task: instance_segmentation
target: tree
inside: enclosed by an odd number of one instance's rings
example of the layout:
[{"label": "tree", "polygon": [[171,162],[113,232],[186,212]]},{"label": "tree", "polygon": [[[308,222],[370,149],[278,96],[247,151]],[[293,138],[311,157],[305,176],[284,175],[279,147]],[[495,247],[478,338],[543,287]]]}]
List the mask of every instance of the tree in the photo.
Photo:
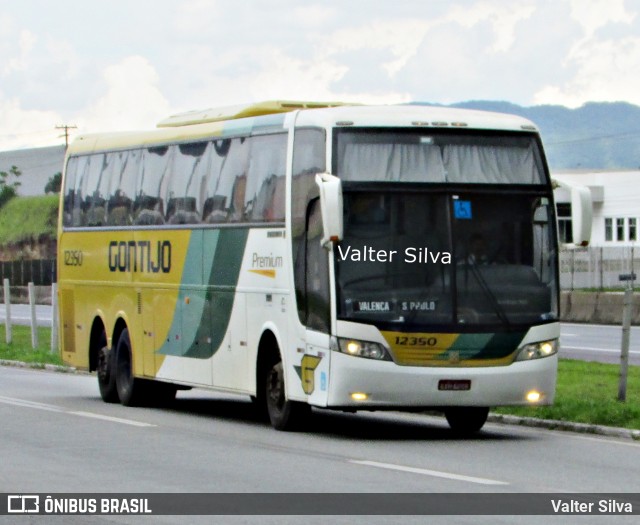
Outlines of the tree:
[{"label": "tree", "polygon": [[18,179],[23,174],[14,164],[8,172],[4,171],[0,171],[0,207],[1,207],[12,198],[17,195],[17,190],[21,183],[17,180],[12,181],[14,182],[9,182],[10,178]]},{"label": "tree", "polygon": [[61,171],[51,176],[45,187],[45,194],[54,193],[60,193],[61,187],[62,175]]}]

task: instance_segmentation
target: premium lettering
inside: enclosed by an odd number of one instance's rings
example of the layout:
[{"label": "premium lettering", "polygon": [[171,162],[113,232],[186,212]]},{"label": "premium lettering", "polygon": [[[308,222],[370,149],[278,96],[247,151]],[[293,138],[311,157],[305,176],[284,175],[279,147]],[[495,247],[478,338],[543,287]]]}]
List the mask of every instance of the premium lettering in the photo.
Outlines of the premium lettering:
[{"label": "premium lettering", "polygon": [[266,256],[260,256],[258,253],[254,252],[252,258],[252,268],[278,268],[283,267],[283,258],[280,256],[273,256],[273,253]]}]

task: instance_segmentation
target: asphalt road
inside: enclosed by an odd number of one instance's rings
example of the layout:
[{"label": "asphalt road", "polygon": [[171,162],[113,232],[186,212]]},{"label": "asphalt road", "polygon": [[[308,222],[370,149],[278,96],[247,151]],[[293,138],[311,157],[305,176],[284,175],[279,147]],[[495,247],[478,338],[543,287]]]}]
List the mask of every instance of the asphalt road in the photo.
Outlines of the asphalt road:
[{"label": "asphalt road", "polygon": [[[129,408],[100,401],[95,376],[5,367],[0,367],[0,493],[106,492],[251,493],[262,492],[453,493],[472,493],[585,492],[598,493],[637,492],[640,485],[640,442],[491,424],[474,438],[456,439],[442,418],[397,413],[352,415],[316,411],[309,432],[281,433],[258,421],[247,398],[196,390],[179,393],[173,406],[162,408]],[[540,523],[542,518],[558,523],[603,523],[602,517],[478,516],[413,517],[376,516],[248,517],[232,516],[197,519],[172,516],[138,517],[63,517],[54,523],[299,523],[301,518],[308,523],[450,523],[471,524]],[[631,516],[607,517],[606,523],[635,523]],[[49,523],[35,518],[30,523]]]},{"label": "asphalt road", "polygon": [[[561,323],[561,339],[560,356],[568,358],[609,363],[620,363],[622,332],[622,326],[580,324]],[[629,363],[635,365],[640,365],[640,327],[634,325],[630,330]]]},{"label": "asphalt road", "polygon": [[[10,304],[12,324],[21,325],[30,325],[31,319],[31,310],[30,305],[24,304]],[[52,307],[49,305],[36,305],[36,318],[39,326],[51,326],[52,320]],[[5,323],[6,317],[6,307],[3,302],[0,306],[0,323]]]}]

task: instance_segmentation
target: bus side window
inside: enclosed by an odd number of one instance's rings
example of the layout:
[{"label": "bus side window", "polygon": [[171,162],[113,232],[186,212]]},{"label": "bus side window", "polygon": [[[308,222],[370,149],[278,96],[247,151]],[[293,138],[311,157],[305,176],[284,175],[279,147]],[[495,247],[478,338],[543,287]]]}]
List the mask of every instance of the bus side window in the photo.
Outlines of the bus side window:
[{"label": "bus side window", "polygon": [[134,192],[134,184],[139,172],[141,152],[138,150],[132,150],[111,154],[116,156],[111,175],[111,190],[108,205],[108,213],[107,220],[109,225],[122,226],[133,224],[132,215],[133,201],[131,197]]},{"label": "bus side window", "polygon": [[221,223],[226,221],[228,202],[228,196],[225,191],[225,182],[222,177],[224,168],[231,145],[231,139],[220,139],[211,142],[209,150],[209,161],[205,175],[206,179],[204,183],[205,188],[204,193],[205,194],[202,213],[202,220],[206,223]]},{"label": "bus side window", "polygon": [[231,142],[226,161],[222,168],[220,185],[223,195],[227,196],[226,203],[228,207],[227,210],[226,222],[243,222],[245,209],[245,196],[250,147],[250,139],[246,138],[234,138]]},{"label": "bus side window", "polygon": [[76,157],[72,157],[68,161],[65,172],[65,176],[63,192],[64,196],[63,205],[63,226],[73,226],[73,218],[74,202],[76,197],[75,185],[79,163],[79,159]]},{"label": "bus side window", "polygon": [[287,134],[279,134],[251,137],[251,149],[244,206],[245,210],[245,220],[252,222],[284,221],[284,185],[279,182],[284,180],[286,164]]},{"label": "bus side window", "polygon": [[199,205],[201,180],[206,169],[207,159],[206,150],[210,143],[204,142],[181,144],[177,147],[171,169],[171,175],[169,183],[169,194],[167,202],[167,212],[166,221],[170,224],[196,224],[200,223]]},{"label": "bus side window", "polygon": [[167,174],[170,165],[171,155],[168,146],[149,147],[142,151],[141,169],[137,178],[135,187],[134,218],[135,224],[144,225],[157,225],[164,224],[164,210],[163,189],[166,185]]},{"label": "bus side window", "polygon": [[90,160],[90,156],[78,157],[78,163],[76,175],[72,215],[72,225],[76,227],[83,226],[85,225],[85,214],[84,197],[86,194],[86,189],[87,185],[86,180],[88,175]]},{"label": "bus side window", "polygon": [[90,226],[104,226],[106,223],[106,201],[105,197],[106,191],[109,185],[109,181],[112,156],[103,153],[91,155],[87,171],[86,182],[86,196],[83,204],[83,208],[85,219],[85,225]]}]

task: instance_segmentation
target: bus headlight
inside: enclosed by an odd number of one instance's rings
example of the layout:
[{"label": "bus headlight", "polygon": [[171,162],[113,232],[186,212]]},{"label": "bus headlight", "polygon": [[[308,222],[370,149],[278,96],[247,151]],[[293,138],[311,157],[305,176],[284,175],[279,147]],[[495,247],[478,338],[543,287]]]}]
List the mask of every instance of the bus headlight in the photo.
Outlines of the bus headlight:
[{"label": "bus headlight", "polygon": [[558,339],[527,344],[520,348],[515,361],[520,361],[536,359],[547,357],[556,354],[558,351]]},{"label": "bus headlight", "polygon": [[390,361],[391,357],[383,346],[378,343],[359,340],[354,339],[338,338],[338,346],[340,351],[345,354],[360,357],[379,360],[385,360]]}]

